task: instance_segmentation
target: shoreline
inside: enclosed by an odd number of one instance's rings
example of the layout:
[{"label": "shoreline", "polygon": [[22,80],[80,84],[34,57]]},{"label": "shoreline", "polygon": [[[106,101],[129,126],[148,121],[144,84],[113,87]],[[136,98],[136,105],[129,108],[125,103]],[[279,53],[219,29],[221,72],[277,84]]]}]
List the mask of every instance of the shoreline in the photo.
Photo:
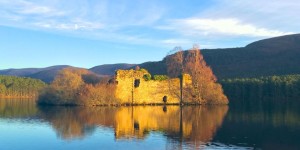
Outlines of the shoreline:
[{"label": "shoreline", "polygon": [[220,105],[224,106],[228,106],[230,104],[210,104],[192,103],[160,103],[156,103],[138,104],[125,103],[121,104],[106,104],[92,105],[88,105],[70,104],[51,104],[37,103],[38,106],[66,106],[71,107],[75,106],[92,107],[119,107],[140,106],[220,106]]}]

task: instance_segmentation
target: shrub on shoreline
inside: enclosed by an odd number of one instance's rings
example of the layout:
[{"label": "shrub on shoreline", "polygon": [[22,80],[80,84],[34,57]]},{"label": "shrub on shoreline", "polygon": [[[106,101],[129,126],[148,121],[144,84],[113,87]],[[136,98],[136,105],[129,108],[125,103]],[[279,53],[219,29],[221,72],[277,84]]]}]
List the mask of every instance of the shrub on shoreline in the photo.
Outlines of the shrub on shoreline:
[{"label": "shrub on shoreline", "polygon": [[43,105],[89,105],[93,106],[96,105],[100,105],[114,102],[116,99],[114,98],[115,84],[108,84],[108,79],[100,77],[84,69],[70,68],[66,68],[59,72],[59,73],[55,79],[47,88],[43,89],[39,96],[38,100],[38,104]]}]

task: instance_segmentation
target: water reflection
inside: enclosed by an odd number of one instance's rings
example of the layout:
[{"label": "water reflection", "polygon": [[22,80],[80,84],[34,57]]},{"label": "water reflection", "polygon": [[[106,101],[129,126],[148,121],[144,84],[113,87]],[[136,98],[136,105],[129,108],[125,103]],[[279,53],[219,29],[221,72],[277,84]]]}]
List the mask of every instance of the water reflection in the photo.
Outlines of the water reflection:
[{"label": "water reflection", "polygon": [[281,150],[284,149],[300,149],[300,114],[299,103],[264,103],[264,104],[248,107],[250,106],[235,106],[230,107],[230,110],[224,120],[222,127],[214,137],[214,141],[215,141],[227,144],[227,145],[232,144],[240,146],[245,146],[263,149]]},{"label": "water reflection", "polygon": [[9,118],[13,119],[22,118],[32,118],[36,117],[38,111],[35,104],[35,100],[29,99],[0,99],[0,118]]},{"label": "water reflection", "polygon": [[48,106],[50,107],[39,107],[41,120],[42,119],[50,123],[55,130],[58,136],[63,139],[82,138],[83,138],[87,135],[91,134],[95,130],[96,124],[100,124],[105,122],[100,122],[106,119],[103,117],[110,117],[110,114],[104,115],[105,113],[98,109],[88,109],[80,107],[54,107]]},{"label": "water reflection", "polygon": [[116,139],[144,139],[150,131],[153,132],[157,131],[161,132],[170,138],[185,141],[194,141],[196,146],[200,141],[203,142],[210,141],[217,130],[220,127],[227,112],[228,108],[227,106],[212,107],[206,106],[201,106],[185,107],[171,106],[164,107],[162,106],[155,106],[151,107],[147,106],[136,106],[134,107],[94,107],[90,108],[82,107],[38,107],[41,113],[41,117],[49,122],[57,132],[59,136],[65,139],[77,137],[83,137],[91,133],[98,126],[110,127],[114,129]]},{"label": "water reflection", "polygon": [[[255,106],[241,105],[243,106],[230,106],[230,110],[227,106],[187,106],[183,107],[173,106],[146,106],[122,107],[37,107],[34,100],[0,100],[0,117],[1,135],[5,130],[6,136],[11,135],[19,136],[19,132],[15,132],[5,125],[14,126],[21,131],[23,126],[33,125],[33,129],[26,128],[29,134],[35,131],[35,125],[47,125],[42,136],[50,136],[55,132],[57,136],[54,135],[54,141],[60,142],[67,140],[69,144],[73,144],[90,145],[84,142],[88,139],[100,144],[109,143],[109,146],[116,145],[125,145],[132,144],[131,146],[142,143],[152,145],[156,140],[160,141],[157,147],[169,149],[188,148],[192,149],[197,148],[222,148],[226,149],[239,148],[285,149],[300,149],[300,113],[299,104],[280,103],[275,105],[270,104],[262,104]],[[39,140],[39,134],[26,136],[26,140],[30,142]],[[9,123],[11,119],[17,120]],[[28,118],[34,121],[28,121]],[[105,136],[109,135],[111,139]]]}]

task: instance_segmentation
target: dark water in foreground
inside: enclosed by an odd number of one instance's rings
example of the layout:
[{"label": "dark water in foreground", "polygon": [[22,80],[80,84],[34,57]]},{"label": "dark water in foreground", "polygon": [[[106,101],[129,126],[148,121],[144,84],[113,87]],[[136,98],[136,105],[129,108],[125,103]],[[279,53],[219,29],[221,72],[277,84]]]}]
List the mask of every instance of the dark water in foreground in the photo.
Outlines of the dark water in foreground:
[{"label": "dark water in foreground", "polygon": [[200,149],[300,149],[300,112],[299,105],[291,104],[279,104],[275,106],[266,105],[253,108],[241,107],[215,106],[186,106],[181,109],[177,106],[146,106],[124,107],[37,107],[33,100],[2,100],[0,102],[0,149],[89,149]]}]

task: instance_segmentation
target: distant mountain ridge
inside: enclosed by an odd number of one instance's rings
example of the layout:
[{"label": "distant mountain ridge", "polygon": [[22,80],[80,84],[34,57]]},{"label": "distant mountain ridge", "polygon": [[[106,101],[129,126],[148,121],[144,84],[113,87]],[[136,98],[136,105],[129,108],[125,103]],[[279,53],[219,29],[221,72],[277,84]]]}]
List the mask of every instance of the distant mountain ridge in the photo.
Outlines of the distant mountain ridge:
[{"label": "distant mountain ridge", "polygon": [[[23,77],[27,77],[39,79],[47,83],[50,83],[55,77],[59,71],[65,68],[72,67],[74,66],[64,65],[56,65],[58,66],[54,66],[42,68],[32,68],[14,69],[10,69],[0,70],[0,75],[18,76]],[[92,68],[88,69],[89,70],[99,75],[100,76],[109,76],[114,74],[115,70],[120,69],[126,69],[137,65],[135,64],[131,64],[122,63],[118,64],[108,64],[96,66]]]},{"label": "distant mountain ridge", "polygon": [[53,66],[42,68],[32,68],[14,69],[10,69],[0,70],[0,74],[3,75],[18,76],[25,77],[29,77],[39,79],[45,82],[49,82],[53,80],[58,71],[60,71],[60,70],[68,67],[72,67],[73,66],[63,65],[56,65],[58,66]]},{"label": "distant mountain ridge", "polygon": [[[214,73],[219,79],[245,77],[253,77],[277,75],[300,74],[300,34],[295,34],[293,35],[289,35],[277,37],[261,40],[251,43],[244,47],[238,48],[210,49],[205,49],[201,50],[205,60],[212,69]],[[89,69],[91,71],[103,76],[114,75],[115,70],[120,69],[126,69],[135,68],[135,66],[139,66],[148,70],[152,74],[166,74],[165,58],[161,61],[151,62],[147,62],[140,64],[128,64],[124,63],[116,64],[108,64],[96,66]],[[54,66],[43,68],[6,69],[0,70],[0,74],[3,75],[22,76],[40,79],[48,83],[52,81],[57,73],[59,71],[64,68],[72,66],[63,65],[58,66]]]},{"label": "distant mountain ridge", "polygon": [[106,64],[93,67],[89,69],[91,71],[98,74],[105,75],[112,75],[114,74],[116,70],[121,69],[125,69],[138,65],[136,64],[132,64],[120,63],[118,64]]},{"label": "distant mountain ridge", "polygon": [[42,68],[30,68],[14,69],[8,69],[0,70],[0,74],[4,75],[19,76],[25,76],[30,74],[39,73],[37,72],[48,70],[60,68],[71,67],[67,65],[56,65],[58,66],[53,66]]},{"label": "distant mountain ridge", "polygon": [[29,77],[39,79],[47,83],[48,83],[54,80],[55,77],[59,71],[65,68],[71,67],[73,66],[63,65],[58,65],[60,66],[55,66],[49,67],[46,69],[42,69],[41,71],[31,74],[26,75],[24,76]]}]

